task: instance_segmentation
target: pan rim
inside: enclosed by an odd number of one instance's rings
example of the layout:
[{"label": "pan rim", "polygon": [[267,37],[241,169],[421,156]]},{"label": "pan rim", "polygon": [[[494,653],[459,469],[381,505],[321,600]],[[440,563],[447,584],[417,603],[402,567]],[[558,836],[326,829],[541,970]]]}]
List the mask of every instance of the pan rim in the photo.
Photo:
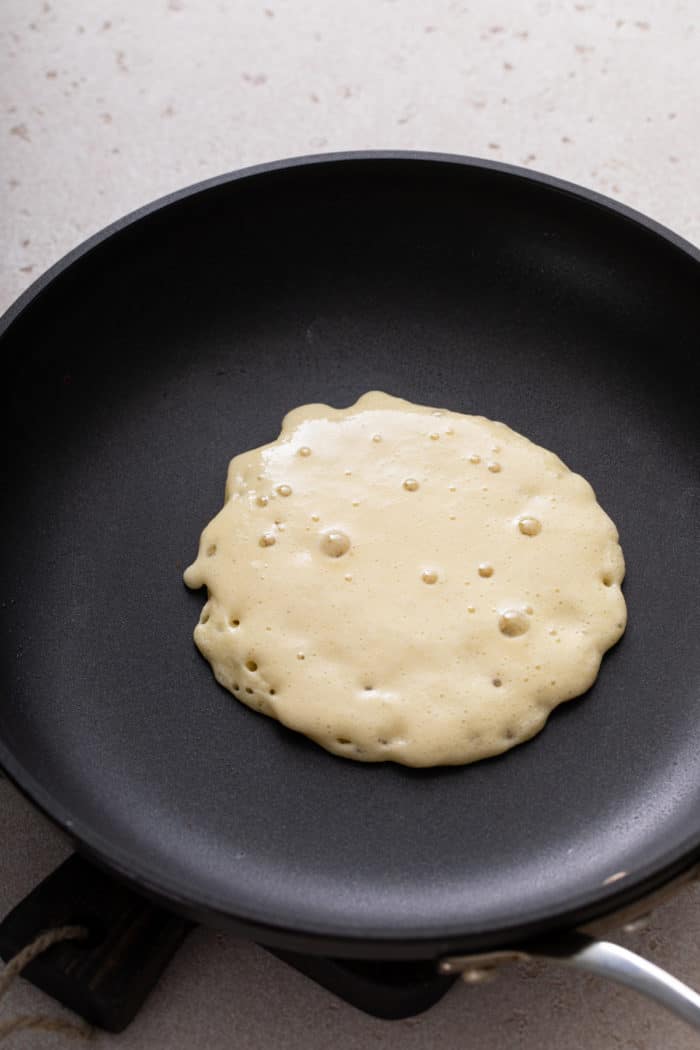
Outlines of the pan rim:
[{"label": "pan rim", "polygon": [[231,183],[274,172],[306,167],[361,161],[412,161],[452,165],[503,174],[573,196],[612,212],[658,236],[696,262],[700,262],[700,248],[659,222],[631,207],[589,188],[549,174],[494,160],[466,155],[416,150],[357,150],[295,156],[249,166],[208,178],[161,196],[106,225],[63,255],[26,288],[0,317],[0,338],[44,289],[72,265],[112,236],[154,213],[197,194]]},{"label": "pan rim", "polygon": [[[519,917],[507,916],[487,929],[465,926],[457,930],[432,925],[414,926],[411,930],[363,929],[362,933],[341,923],[319,922],[314,929],[306,920],[303,925],[278,924],[249,908],[233,914],[228,903],[212,894],[191,894],[182,880],[172,879],[105,839],[96,828],[72,817],[0,739],[0,765],[22,793],[77,843],[80,851],[121,879],[179,911],[223,924],[281,947],[301,946],[307,950],[357,956],[382,949],[388,954],[433,954],[477,941],[481,946],[511,942],[558,927],[576,925],[602,916],[645,895],[700,859],[700,827],[674,848],[620,882],[571,899],[564,910],[558,905],[544,906]],[[157,198],[103,228],[63,256],[28,287],[0,318],[0,337],[58,277],[108,239],[157,212],[206,191],[261,175],[317,166],[379,161],[438,164],[475,169],[515,178],[558,192],[611,212],[663,240],[695,263],[700,263],[700,248],[638,211],[587,188],[547,174],[483,158],[425,151],[363,150],[301,156],[259,164],[210,178]]]},{"label": "pan rim", "polygon": [[415,959],[522,944],[552,932],[576,928],[615,913],[640,900],[685,873],[700,878],[700,834],[692,835],[675,849],[666,852],[660,862],[648,864],[607,887],[601,885],[599,894],[584,893],[572,898],[565,909],[546,907],[529,911],[526,916],[507,916],[488,927],[466,923],[457,930],[428,923],[400,933],[386,928],[368,927],[359,934],[356,925],[323,922],[296,924],[274,922],[267,914],[249,908],[234,912],[216,895],[199,892],[193,897],[182,880],[174,880],[140,862],[92,828],[86,832],[84,822],[70,818],[27,770],[11,758],[0,740],[0,767],[22,795],[66,834],[81,855],[134,890],[184,916],[209,926],[225,928],[271,947],[351,958]]}]

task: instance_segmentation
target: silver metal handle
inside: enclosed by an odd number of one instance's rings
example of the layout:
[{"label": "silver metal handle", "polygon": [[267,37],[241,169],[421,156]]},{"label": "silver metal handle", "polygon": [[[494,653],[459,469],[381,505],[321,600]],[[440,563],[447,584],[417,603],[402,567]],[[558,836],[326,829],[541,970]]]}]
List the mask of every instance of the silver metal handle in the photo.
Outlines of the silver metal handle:
[{"label": "silver metal handle", "polygon": [[596,939],[580,932],[571,932],[524,948],[445,958],[438,963],[440,972],[446,974],[461,973],[464,980],[472,984],[489,979],[505,963],[535,958],[557,962],[614,980],[655,1001],[700,1031],[700,994],[662,969],[633,952],[610,942]]},{"label": "silver metal handle", "polygon": [[634,952],[610,942],[586,938],[589,943],[579,948],[572,954],[558,959],[575,968],[600,975],[613,980],[655,1001],[700,1031],[700,994],[659,967]]}]

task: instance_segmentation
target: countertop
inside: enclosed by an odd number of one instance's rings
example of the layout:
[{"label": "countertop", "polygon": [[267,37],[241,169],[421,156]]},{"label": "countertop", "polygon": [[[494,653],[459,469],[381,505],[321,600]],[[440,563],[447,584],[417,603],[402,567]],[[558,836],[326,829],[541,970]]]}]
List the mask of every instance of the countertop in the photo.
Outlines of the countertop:
[{"label": "countertop", "polygon": [[[647,213],[697,244],[700,240],[700,142],[698,138],[700,3],[657,0],[556,2],[552,0],[438,0],[260,0],[97,0],[4,0],[0,30],[0,235],[3,246],[0,283],[1,310],[61,255],[102,226],[157,196],[218,173],[278,157],[359,148],[433,149],[505,160],[582,183]],[[98,1034],[92,1044],[106,1050],[155,1050],[360,1047],[607,1050],[687,1050],[700,1044],[698,1036],[656,1007],[609,983],[540,963],[513,965],[491,984],[470,987],[460,983],[430,1012],[409,1021],[385,1022],[365,1017],[260,949],[228,935],[199,929],[190,937],[132,1027],[119,1037]],[[4,914],[70,851],[67,842],[4,780],[0,780],[0,914]],[[696,883],[659,908],[646,928],[617,938],[694,985],[700,985],[700,887]],[[0,1015],[63,1012],[27,983],[18,980],[0,1009]],[[21,1048],[71,1046],[64,1036],[21,1033],[8,1044]]]}]

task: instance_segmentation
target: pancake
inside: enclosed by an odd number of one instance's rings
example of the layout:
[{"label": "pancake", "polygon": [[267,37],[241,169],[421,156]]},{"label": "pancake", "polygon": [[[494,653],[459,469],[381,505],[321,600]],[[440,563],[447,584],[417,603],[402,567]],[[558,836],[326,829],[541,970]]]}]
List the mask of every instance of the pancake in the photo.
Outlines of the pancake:
[{"label": "pancake", "polygon": [[586,691],[596,679],[602,656],[623,634],[627,612],[621,590],[624,562],[615,525],[599,505],[591,485],[554,455],[498,421],[421,406],[373,391],[345,410],[312,403],[288,413],[277,441],[234,457],[228,469],[224,506],[202,532],[197,560],[184,572],[186,585],[209,592],[193,637],[219,683],[245,704],[304,734],[337,755],[362,761],[392,761],[414,766],[467,763],[505,751],[538,733],[553,707]]}]

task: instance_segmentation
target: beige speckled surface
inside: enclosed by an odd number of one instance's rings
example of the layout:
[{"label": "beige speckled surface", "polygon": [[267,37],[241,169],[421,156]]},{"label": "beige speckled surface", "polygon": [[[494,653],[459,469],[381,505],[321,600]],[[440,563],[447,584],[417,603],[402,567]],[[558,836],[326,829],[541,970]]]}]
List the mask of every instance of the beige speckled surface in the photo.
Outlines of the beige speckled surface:
[{"label": "beige speckled surface", "polygon": [[[650,214],[697,243],[700,239],[700,75],[700,2],[486,0],[261,0],[97,0],[4,0],[0,14],[0,237],[3,245],[0,309],[65,251],[123,213],[175,188],[229,169],[282,156],[348,148],[387,147],[434,149],[482,155],[531,166],[593,187]],[[217,933],[199,931],[189,940],[136,1023],[120,1038],[100,1036],[93,1045],[131,1050],[302,1048],[427,1047],[532,1050],[687,1050],[700,1044],[697,1036],[661,1011],[602,981],[537,964],[516,967],[490,986],[457,986],[433,1011],[414,1021],[389,1023],[364,1018],[256,947]],[[62,838],[4,782],[0,780],[0,915],[68,852]],[[696,884],[659,910],[649,927],[623,941],[700,986],[700,888]],[[40,993],[19,982],[1,1013],[53,1009]],[[70,1045],[63,1038],[23,1034],[11,1044],[19,1049]]]}]

